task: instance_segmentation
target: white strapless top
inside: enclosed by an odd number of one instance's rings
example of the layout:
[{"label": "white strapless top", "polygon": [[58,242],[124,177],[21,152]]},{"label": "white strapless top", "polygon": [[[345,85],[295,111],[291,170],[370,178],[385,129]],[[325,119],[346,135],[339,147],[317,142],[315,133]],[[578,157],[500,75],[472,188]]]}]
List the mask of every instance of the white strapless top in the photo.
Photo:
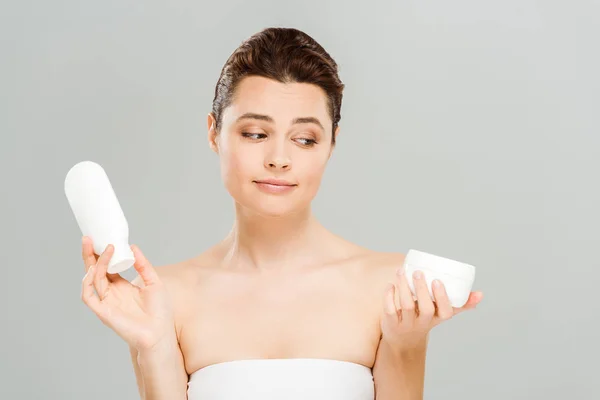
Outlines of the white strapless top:
[{"label": "white strapless top", "polygon": [[374,400],[374,383],[371,369],[365,366],[350,362],[326,359],[298,358],[289,359],[257,359],[228,361],[207,366],[191,374],[188,383],[188,400],[272,400]]}]

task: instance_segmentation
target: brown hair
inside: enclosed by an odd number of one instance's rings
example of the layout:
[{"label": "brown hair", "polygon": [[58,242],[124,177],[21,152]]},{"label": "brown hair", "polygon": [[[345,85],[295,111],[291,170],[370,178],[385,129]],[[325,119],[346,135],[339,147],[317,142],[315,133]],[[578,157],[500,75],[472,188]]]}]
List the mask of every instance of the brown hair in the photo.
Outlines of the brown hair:
[{"label": "brown hair", "polygon": [[218,81],[216,85],[212,108],[213,115],[216,120],[216,131],[221,129],[223,110],[231,104],[237,85],[245,77],[254,75],[273,79],[282,83],[307,83],[314,84],[323,89],[327,97],[328,112],[333,122],[332,131],[332,144],[336,143],[334,133],[341,118],[341,112],[342,94],[344,86],[338,75],[338,66],[331,56],[311,37],[302,31],[292,28],[281,28],[271,27],[263,30],[253,35],[242,43],[230,56],[223,67]]}]

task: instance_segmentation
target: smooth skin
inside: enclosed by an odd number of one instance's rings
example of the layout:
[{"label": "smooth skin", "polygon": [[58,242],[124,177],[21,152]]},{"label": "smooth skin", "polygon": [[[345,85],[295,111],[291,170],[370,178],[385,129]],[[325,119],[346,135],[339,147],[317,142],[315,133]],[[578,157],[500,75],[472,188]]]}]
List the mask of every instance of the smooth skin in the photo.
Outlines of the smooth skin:
[{"label": "smooth skin", "polygon": [[[311,213],[310,204],[317,192],[328,161],[334,149],[331,143],[332,130],[324,92],[315,85],[295,83],[284,84],[260,77],[247,77],[239,84],[233,103],[224,111],[221,132],[216,132],[214,116],[209,114],[207,120],[209,146],[218,155],[224,185],[234,200],[235,220],[229,235],[197,257],[169,265],[153,267],[137,246],[133,245],[138,275],[131,283],[116,274],[107,274],[107,266],[114,249],[110,244],[99,257],[94,254],[91,238],[83,237],[82,253],[86,271],[82,284],[82,299],[100,320],[128,343],[140,394],[143,399],[186,399],[188,375],[206,366],[238,359],[278,358],[325,358],[352,362],[373,368],[377,400],[422,398],[425,354],[429,331],[440,323],[476,306],[482,299],[482,292],[472,292],[466,306],[453,309],[442,285],[434,284],[432,302],[424,278],[414,277],[417,298],[414,302],[402,268],[404,254],[375,252],[347,241],[324,228]],[[270,179],[284,180],[294,188],[281,193],[259,182]],[[310,120],[293,121],[300,117],[314,118]]]}]

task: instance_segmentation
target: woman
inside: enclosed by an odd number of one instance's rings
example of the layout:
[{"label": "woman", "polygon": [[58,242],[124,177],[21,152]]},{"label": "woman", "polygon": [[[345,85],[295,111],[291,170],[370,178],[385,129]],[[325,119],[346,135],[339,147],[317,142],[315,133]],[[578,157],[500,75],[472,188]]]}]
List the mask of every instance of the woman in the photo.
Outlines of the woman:
[{"label": "woman", "polygon": [[130,283],[117,274],[107,274],[107,265],[114,250],[111,245],[97,258],[91,240],[84,236],[81,250],[87,271],[82,284],[82,299],[100,318],[129,344],[139,392],[143,399],[331,399],[422,399],[428,331],[440,322],[475,306],[482,298],[481,292],[473,292],[465,307],[453,310],[441,284],[433,287],[435,302],[431,300],[424,280],[414,276],[417,295],[415,303],[401,267],[403,254],[375,252],[350,243],[325,229],[314,217],[310,207],[338,137],[343,85],[339,79],[335,62],[314,39],[296,29],[270,28],[256,34],[243,43],[226,62],[216,87],[213,107],[207,121],[209,146],[219,157],[223,181],[235,202],[236,219],[228,236],[200,256],[172,265],[153,267],[136,246],[132,244],[139,276]]}]

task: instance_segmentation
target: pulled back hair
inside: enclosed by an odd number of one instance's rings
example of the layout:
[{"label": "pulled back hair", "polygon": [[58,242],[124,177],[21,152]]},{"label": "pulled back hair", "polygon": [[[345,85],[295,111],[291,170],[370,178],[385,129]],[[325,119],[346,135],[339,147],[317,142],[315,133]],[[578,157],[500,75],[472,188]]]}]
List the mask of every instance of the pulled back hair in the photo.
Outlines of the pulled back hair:
[{"label": "pulled back hair", "polygon": [[218,81],[216,85],[212,108],[212,113],[216,121],[216,129],[219,133],[222,123],[222,113],[232,102],[236,88],[242,79],[249,76],[259,76],[272,79],[282,83],[306,83],[318,85],[326,93],[328,112],[332,121],[332,144],[335,144],[335,131],[341,118],[341,107],[344,85],[339,78],[337,64],[329,54],[311,37],[302,31],[292,28],[283,28],[271,27],[263,30],[246,39],[230,56],[223,67]]}]

